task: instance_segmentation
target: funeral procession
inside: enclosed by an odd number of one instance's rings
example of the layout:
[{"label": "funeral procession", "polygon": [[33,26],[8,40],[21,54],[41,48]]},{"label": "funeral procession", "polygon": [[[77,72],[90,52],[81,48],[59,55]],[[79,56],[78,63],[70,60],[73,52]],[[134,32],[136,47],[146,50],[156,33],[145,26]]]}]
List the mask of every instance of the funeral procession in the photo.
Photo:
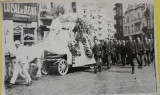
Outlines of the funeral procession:
[{"label": "funeral procession", "polygon": [[154,36],[154,3],[124,3],[98,2],[98,0],[94,2],[80,2],[79,0],[74,2],[43,1],[39,2],[33,1],[19,2],[21,1],[13,2],[3,2],[2,5],[2,21],[3,49],[3,69],[4,73],[3,75],[5,94],[8,95],[59,95],[74,94],[72,95],[80,94],[85,95],[96,94],[106,94],[149,93],[156,93],[157,89],[156,82],[156,66],[155,59]]}]

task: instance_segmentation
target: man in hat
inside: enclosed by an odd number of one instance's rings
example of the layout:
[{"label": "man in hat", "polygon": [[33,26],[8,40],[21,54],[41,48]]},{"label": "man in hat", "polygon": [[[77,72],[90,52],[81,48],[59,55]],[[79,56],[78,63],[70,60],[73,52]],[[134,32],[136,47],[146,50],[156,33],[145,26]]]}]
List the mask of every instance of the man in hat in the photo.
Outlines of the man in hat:
[{"label": "man in hat", "polygon": [[27,86],[31,85],[32,81],[31,83],[31,78],[28,72],[29,66],[27,60],[27,56],[23,55],[26,54],[22,51],[24,51],[19,40],[17,40],[15,41],[16,51],[16,62],[14,66],[13,76],[12,77],[10,83],[7,87],[10,88],[12,88],[14,85],[16,81],[19,74],[24,78],[25,78],[26,82],[27,82],[26,85]]}]

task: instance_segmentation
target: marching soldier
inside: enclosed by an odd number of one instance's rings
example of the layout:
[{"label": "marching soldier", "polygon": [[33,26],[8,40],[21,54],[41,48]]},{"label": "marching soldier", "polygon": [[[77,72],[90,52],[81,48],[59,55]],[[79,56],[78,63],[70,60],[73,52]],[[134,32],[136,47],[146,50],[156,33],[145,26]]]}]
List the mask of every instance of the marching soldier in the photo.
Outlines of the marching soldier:
[{"label": "marching soldier", "polygon": [[111,46],[111,56],[112,64],[115,65],[117,61],[116,57],[115,48],[116,48],[115,45],[116,47],[115,41],[114,43],[112,39],[111,38],[109,43]]},{"label": "marching soldier", "polygon": [[144,45],[146,49],[144,56],[145,60],[145,61],[146,64],[144,64],[149,66],[150,62],[150,54],[151,48],[151,44],[147,38],[148,37],[145,37],[144,44]]},{"label": "marching soldier", "polygon": [[137,46],[138,54],[137,59],[139,66],[137,67],[142,68],[142,66],[144,62],[144,55],[145,49],[143,41],[141,41],[139,37],[137,39],[138,43],[137,41]]},{"label": "marching soldier", "polygon": [[103,55],[102,58],[105,65],[106,65],[107,62],[107,69],[110,69],[111,68],[110,63],[111,65],[111,45],[109,44],[109,40],[110,39],[106,38],[104,43],[102,47],[102,51]]},{"label": "marching soldier", "polygon": [[116,55],[117,63],[120,63],[121,61],[121,42],[122,41],[118,40],[116,46],[116,53],[115,51]]},{"label": "marching soldier", "polygon": [[121,46],[121,58],[123,66],[127,65],[126,64],[125,59],[126,61],[126,52],[127,54],[126,49],[126,44],[124,40],[123,39]]},{"label": "marching soldier", "polygon": [[137,47],[135,42],[133,41],[131,36],[129,36],[129,40],[127,44],[126,43],[127,49],[128,60],[132,67],[132,74],[134,74],[134,65],[135,67],[134,62],[134,58],[136,58],[137,54]]},{"label": "marching soldier", "polygon": [[150,38],[149,41],[151,45],[151,52],[150,50],[151,55],[150,53],[151,61],[155,60],[154,59],[154,40],[151,36],[151,40]]},{"label": "marching soldier", "polygon": [[94,68],[94,73],[98,73],[97,72],[98,69],[100,73],[101,71],[101,66],[100,61],[102,54],[102,48],[100,44],[99,43],[98,39],[96,37],[95,42],[95,43],[92,50],[93,52],[96,63],[95,67]]}]

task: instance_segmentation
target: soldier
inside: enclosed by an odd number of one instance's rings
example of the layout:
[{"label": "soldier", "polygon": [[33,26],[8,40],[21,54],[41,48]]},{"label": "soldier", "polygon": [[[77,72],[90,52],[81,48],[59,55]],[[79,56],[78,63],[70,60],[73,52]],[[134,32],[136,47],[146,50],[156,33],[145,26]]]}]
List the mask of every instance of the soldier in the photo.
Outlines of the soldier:
[{"label": "soldier", "polygon": [[115,45],[116,47],[115,41],[114,43],[112,39],[111,38],[109,43],[111,46],[111,56],[112,64],[115,65],[117,61],[116,56],[115,49],[116,49]]},{"label": "soldier", "polygon": [[121,61],[121,40],[118,40],[117,44],[116,45],[116,52],[115,52],[117,56],[116,55],[117,59],[116,57],[117,60],[117,63],[120,63]]},{"label": "soldier", "polygon": [[126,52],[127,54],[126,49],[126,44],[124,40],[123,39],[121,46],[121,58],[123,66],[127,65],[126,64],[125,59],[126,61]]},{"label": "soldier", "polygon": [[126,43],[127,51],[127,52],[129,64],[131,64],[132,68],[132,74],[134,74],[134,65],[135,67],[134,62],[134,58],[136,58],[137,54],[137,47],[135,42],[133,41],[131,36],[129,36],[129,40],[127,44]]},{"label": "soldier", "polygon": [[138,66],[141,70],[144,60],[144,55],[145,49],[143,41],[142,42],[138,36],[137,41],[137,46],[138,54],[137,59],[139,66]]},{"label": "soldier", "polygon": [[144,44],[144,45],[146,49],[144,56],[145,60],[145,61],[146,64],[144,64],[149,66],[150,62],[150,54],[151,48],[151,44],[147,38],[148,37],[145,37]]},{"label": "soldier", "polygon": [[110,69],[111,68],[110,63],[111,65],[110,61],[111,63],[111,45],[109,44],[109,40],[110,39],[106,38],[104,43],[102,47],[102,51],[103,55],[102,58],[105,65],[106,65],[107,62],[107,69]]},{"label": "soldier", "polygon": [[93,52],[96,63],[95,67],[94,68],[94,73],[98,73],[97,72],[98,69],[100,73],[101,71],[101,66],[100,61],[102,54],[102,48],[100,44],[99,43],[98,39],[96,37],[95,42],[95,43],[92,50]]},{"label": "soldier", "polygon": [[151,52],[150,50],[151,55],[150,53],[151,61],[155,60],[154,59],[154,40],[151,35],[151,39],[150,37],[149,41],[151,45]]}]

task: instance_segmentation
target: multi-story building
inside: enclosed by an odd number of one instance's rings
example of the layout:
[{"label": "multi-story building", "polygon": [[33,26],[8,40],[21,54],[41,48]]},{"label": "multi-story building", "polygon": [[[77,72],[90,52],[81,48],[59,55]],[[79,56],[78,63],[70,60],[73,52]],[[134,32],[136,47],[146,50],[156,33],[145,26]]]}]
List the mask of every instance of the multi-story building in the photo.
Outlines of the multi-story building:
[{"label": "multi-story building", "polygon": [[155,32],[153,32],[154,28],[154,8],[153,4],[149,4],[141,3],[142,4],[138,4],[128,5],[128,6],[127,10],[124,15],[124,33],[123,33],[125,37],[132,35],[134,37],[138,37],[136,36],[143,37],[143,35],[151,36],[149,35]]},{"label": "multi-story building", "polygon": [[98,7],[95,5],[82,5],[82,9],[81,7],[82,11],[81,12],[82,16],[84,19],[85,20],[89,23],[92,24],[93,28],[94,26],[94,31],[93,31],[96,36],[101,40],[105,39],[106,38],[113,38],[115,33],[115,28],[114,30],[113,24],[111,20],[111,19],[106,16],[106,12],[104,8],[100,7]]},{"label": "multi-story building", "polygon": [[106,30],[107,30],[105,34],[107,35],[105,35],[107,39],[108,38],[113,38],[114,40],[115,36],[114,38],[116,31],[116,30],[114,26],[114,24],[111,19],[112,18],[107,18],[106,21]]},{"label": "multi-story building", "polygon": [[116,3],[115,6],[114,11],[115,9],[116,16],[115,14],[114,18],[116,21],[115,27],[116,29],[116,33],[115,37],[118,39],[122,39],[123,35],[123,10],[122,6],[123,8],[122,3]]},{"label": "multi-story building", "polygon": [[[59,16],[60,15],[65,13],[69,13],[72,12],[80,14],[79,16],[84,19],[87,23],[91,24],[94,28],[94,31],[92,31],[92,36],[96,36],[95,35],[99,37],[99,39],[103,39],[107,37],[113,38],[115,32],[112,22],[111,24],[111,19],[107,18],[105,9],[92,4],[85,4],[74,2],[67,2],[63,3],[61,2],[60,4],[53,2],[45,2],[47,3],[42,2],[39,6],[40,10],[39,18],[39,26],[41,25],[45,26],[49,26],[53,20]],[[41,39],[43,38],[41,32],[39,32],[38,34],[39,36],[40,34],[39,39]],[[46,31],[44,31],[43,35],[46,35],[44,34],[48,32]],[[109,23],[109,27],[108,25]]]},{"label": "multi-story building", "polygon": [[[66,13],[73,12],[77,12],[77,7],[76,2],[59,2],[61,3],[55,2],[43,2],[39,3],[39,13],[38,18],[39,18],[38,22],[38,26],[41,27],[40,29],[42,30],[38,32],[38,40],[42,40],[45,35],[46,33],[47,35],[48,30],[46,30],[47,27],[51,25],[52,21],[61,15],[65,14]],[[42,27],[43,25],[43,30],[42,28],[41,25]]]}]

